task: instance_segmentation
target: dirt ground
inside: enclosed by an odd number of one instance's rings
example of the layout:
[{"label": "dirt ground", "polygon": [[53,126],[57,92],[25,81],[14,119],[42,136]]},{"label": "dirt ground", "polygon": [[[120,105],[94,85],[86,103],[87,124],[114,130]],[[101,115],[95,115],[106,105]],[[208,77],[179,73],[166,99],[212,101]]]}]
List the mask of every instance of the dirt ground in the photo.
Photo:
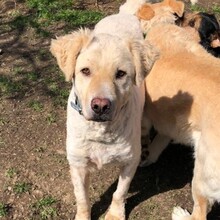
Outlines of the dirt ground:
[{"label": "dirt ground", "polygon": [[[31,12],[27,10],[23,0],[16,1],[12,0],[1,0],[0,5],[0,81],[1,85],[0,96],[0,219],[28,220],[35,219],[73,219],[76,207],[65,151],[65,126],[66,116],[65,101],[68,95],[69,84],[65,82],[57,66],[54,58],[50,55],[49,48],[51,37],[65,33],[65,26],[61,23],[50,27],[50,35],[36,34],[36,27],[23,27],[15,28],[14,14],[21,11],[24,16]],[[128,220],[170,220],[172,209],[177,204],[192,212],[192,201],[190,187],[194,162],[191,149],[180,145],[170,145],[162,155],[157,163],[145,168],[138,169],[130,187],[126,207]],[[102,219],[110,203],[112,194],[116,187],[119,170],[114,165],[92,173],[91,178],[90,195],[92,207],[92,220]],[[105,0],[93,1],[86,1],[85,7],[90,8],[94,7],[109,14],[116,12],[122,1],[111,1]],[[220,220],[220,210],[216,204],[208,216],[209,220]],[[220,4],[220,0],[201,0],[199,4],[205,7],[210,7],[214,4]],[[186,2],[187,8],[190,2]],[[47,204],[41,204],[46,200]]]}]

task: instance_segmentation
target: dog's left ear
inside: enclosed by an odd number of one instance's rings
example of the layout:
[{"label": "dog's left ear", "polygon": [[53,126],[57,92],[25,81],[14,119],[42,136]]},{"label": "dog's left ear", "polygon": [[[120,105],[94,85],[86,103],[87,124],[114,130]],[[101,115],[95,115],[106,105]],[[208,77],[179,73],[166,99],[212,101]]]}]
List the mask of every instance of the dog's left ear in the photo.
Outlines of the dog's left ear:
[{"label": "dog's left ear", "polygon": [[140,19],[144,20],[148,20],[152,19],[155,15],[155,14],[154,10],[149,6],[151,5],[143,4],[141,7],[141,9],[140,7],[136,13],[136,16]]},{"label": "dog's left ear", "polygon": [[175,13],[180,17],[182,17],[184,13],[185,4],[183,2],[174,0],[164,0],[163,3],[164,4],[169,6],[173,9],[174,13]]},{"label": "dog's left ear", "polygon": [[154,63],[159,57],[159,51],[154,47],[146,40],[144,41],[136,41],[130,42],[129,46],[132,54],[135,67],[135,84],[138,86],[140,86],[145,78],[152,68]]}]

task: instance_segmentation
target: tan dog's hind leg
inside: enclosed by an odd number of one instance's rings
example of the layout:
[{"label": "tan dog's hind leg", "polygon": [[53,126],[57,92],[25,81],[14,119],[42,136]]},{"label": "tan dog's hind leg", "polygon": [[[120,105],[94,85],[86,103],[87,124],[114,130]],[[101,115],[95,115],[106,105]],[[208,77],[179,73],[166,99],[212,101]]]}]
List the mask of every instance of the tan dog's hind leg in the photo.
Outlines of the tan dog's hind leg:
[{"label": "tan dog's hind leg", "polygon": [[207,198],[206,198],[202,195],[202,191],[199,187],[202,183],[203,180],[201,180],[202,176],[201,171],[201,169],[203,169],[201,162],[196,158],[195,161],[194,176],[192,182],[192,194],[194,202],[194,205],[192,215],[192,219],[195,220],[206,220],[207,210],[208,202]]},{"label": "tan dog's hind leg", "polygon": [[144,167],[156,162],[161,154],[168,145],[171,139],[168,137],[163,135],[157,134],[150,145],[149,145],[148,149],[147,149],[149,153],[148,157],[144,160],[141,161],[140,166],[143,167]]},{"label": "tan dog's hind leg", "polygon": [[77,212],[75,218],[75,220],[90,220],[91,218],[91,211],[88,193],[89,187],[89,173],[88,169],[82,167],[82,168],[71,166],[70,165],[70,169],[72,182],[74,186],[74,193],[76,198],[77,206]]},{"label": "tan dog's hind leg", "polygon": [[175,207],[172,214],[172,220],[206,220],[207,213],[208,201],[202,194],[202,188],[201,190],[199,186],[201,186],[203,180],[202,179],[201,169],[203,169],[202,164],[197,158],[198,156],[196,155],[194,171],[194,174],[192,182],[192,194],[194,202],[194,204],[193,211],[191,215],[185,210],[184,210],[179,207]]},{"label": "tan dog's hind leg", "polygon": [[125,212],[125,202],[127,193],[132,179],[134,175],[139,162],[139,158],[136,159],[136,160],[132,161],[121,169],[121,171],[119,179],[117,188],[113,195],[113,197],[112,202],[108,211],[105,217],[105,220],[124,220],[126,219]]}]

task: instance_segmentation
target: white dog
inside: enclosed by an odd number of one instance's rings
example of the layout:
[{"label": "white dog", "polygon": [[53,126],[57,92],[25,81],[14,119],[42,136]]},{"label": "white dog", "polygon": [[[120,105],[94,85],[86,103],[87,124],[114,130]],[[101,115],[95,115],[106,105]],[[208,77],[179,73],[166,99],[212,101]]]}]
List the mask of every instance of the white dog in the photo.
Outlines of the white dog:
[{"label": "white dog", "polygon": [[68,81],[72,79],[73,85],[68,99],[67,118],[67,156],[70,166],[71,174],[77,205],[77,211],[75,219],[80,220],[89,220],[91,217],[88,190],[89,186],[89,175],[92,166],[100,169],[103,165],[115,162],[119,162],[121,166],[121,171],[117,189],[113,196],[113,200],[105,218],[107,220],[125,220],[125,201],[127,192],[131,181],[138,165],[141,151],[141,119],[144,102],[144,95],[143,80],[151,68],[158,54],[151,45],[144,41],[138,19],[132,15],[119,14],[107,17],[98,23],[93,31],[86,29],[52,40],[51,49],[52,54],[57,58],[58,65],[64,73]]}]

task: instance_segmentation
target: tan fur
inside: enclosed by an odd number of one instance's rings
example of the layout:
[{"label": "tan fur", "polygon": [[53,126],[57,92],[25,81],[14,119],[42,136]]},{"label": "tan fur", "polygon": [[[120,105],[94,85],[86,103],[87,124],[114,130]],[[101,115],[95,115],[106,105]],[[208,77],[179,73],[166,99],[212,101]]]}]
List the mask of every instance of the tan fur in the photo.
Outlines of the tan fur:
[{"label": "tan fur", "polygon": [[[152,123],[162,137],[162,138],[157,137],[158,146],[154,144],[154,148],[150,147],[149,161],[155,162],[170,138],[180,143],[194,146],[195,154],[195,163],[194,174],[192,184],[192,192],[194,203],[192,215],[181,209],[175,209],[172,216],[172,220],[205,220],[206,218],[208,201],[220,201],[220,135],[219,131],[220,125],[220,61],[216,58],[206,52],[191,35],[183,28],[178,27],[173,24],[156,22],[148,29],[147,38],[155,47],[156,45],[161,53],[160,59],[156,63],[146,79],[146,84],[147,92],[145,117]],[[165,16],[173,16],[167,13],[159,15],[164,17],[165,22],[170,19]],[[157,11],[155,11],[155,18],[157,15]]]},{"label": "tan fur", "polygon": [[88,29],[82,29],[74,33],[59,37],[55,40],[52,40],[51,45],[51,52],[57,59],[58,65],[65,75],[66,81],[70,81],[72,78],[74,74],[75,65],[78,53],[82,50],[83,46],[85,46],[89,39],[89,36],[91,36],[91,31]]},{"label": "tan fur", "polygon": [[171,23],[175,24],[176,17],[174,16],[169,16],[172,15],[176,14],[180,17],[183,16],[184,10],[184,3],[180,1],[172,0],[165,0],[163,1],[158,3],[152,4],[148,3],[144,4],[140,7],[136,13],[136,15],[140,20],[143,32],[147,34],[153,25],[154,26],[158,23],[162,24]]},{"label": "tan fur", "polygon": [[220,39],[213,39],[211,43],[211,47],[215,48],[220,47]]},{"label": "tan fur", "polygon": [[154,11],[149,5],[145,4],[140,7],[142,8],[139,8],[136,14],[139,19],[144,20],[149,20],[154,17],[155,13]]},{"label": "tan fur", "polygon": [[197,13],[186,13],[188,14],[184,15],[184,19],[182,25],[180,25],[184,27],[189,26],[190,21],[192,20],[194,21],[194,25],[193,25],[196,30],[198,30],[200,26],[201,22],[201,16]]}]

